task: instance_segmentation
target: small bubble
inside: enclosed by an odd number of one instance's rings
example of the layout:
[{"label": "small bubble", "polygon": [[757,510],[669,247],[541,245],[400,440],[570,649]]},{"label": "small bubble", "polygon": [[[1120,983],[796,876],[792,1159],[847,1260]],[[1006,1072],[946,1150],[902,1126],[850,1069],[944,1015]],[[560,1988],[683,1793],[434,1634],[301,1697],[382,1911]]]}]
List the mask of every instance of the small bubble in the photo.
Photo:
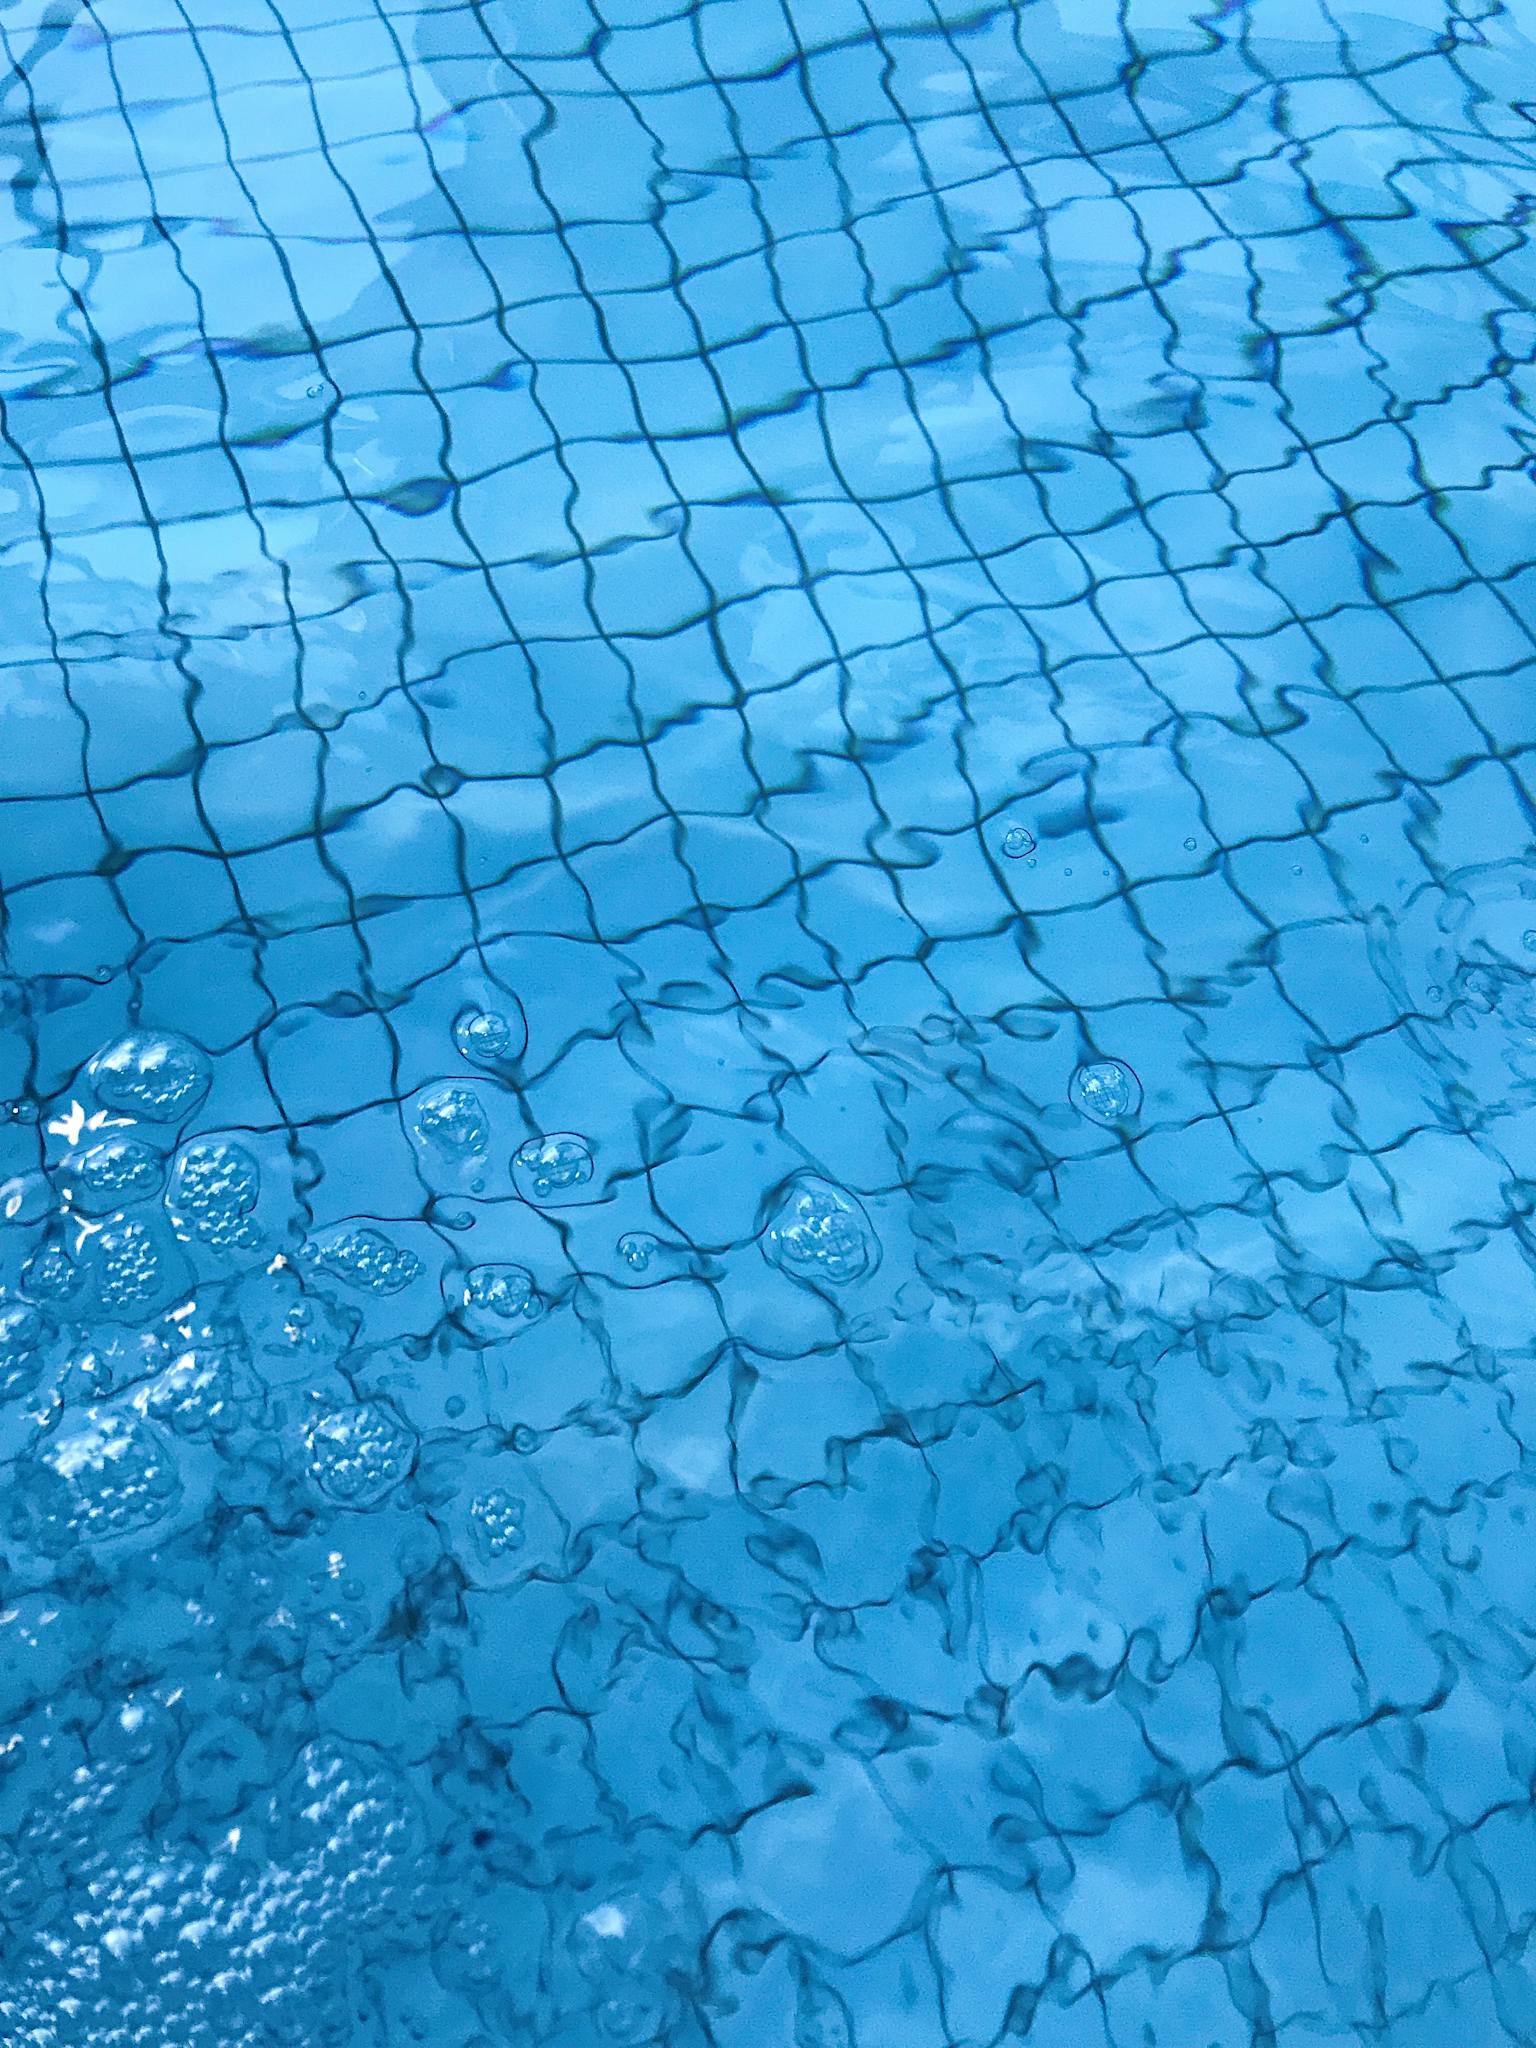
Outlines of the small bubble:
[{"label": "small bubble", "polygon": [[1037,843],[1032,833],[1024,826],[1014,825],[1004,833],[1001,844],[1004,855],[1010,859],[1021,859],[1034,852]]},{"label": "small bubble", "polygon": [[617,1249],[620,1255],[632,1270],[643,1271],[647,1269],[659,1248],[658,1241],[647,1233],[628,1233],[619,1239]]},{"label": "small bubble", "polygon": [[1183,842],[1184,849],[1191,852],[1195,851],[1197,847],[1197,839],[1193,836],[1186,836]]},{"label": "small bubble", "polygon": [[516,1056],[518,1035],[509,1019],[500,1012],[471,1008],[461,1011],[453,1026],[453,1037],[458,1050],[465,1059],[479,1065],[492,1066]]},{"label": "small bubble", "polygon": [[1441,985],[1437,984],[1430,984],[1427,990],[1427,995],[1432,1000],[1438,1000],[1442,995],[1443,991]]},{"label": "small bubble", "polygon": [[1536,953],[1536,927],[1525,931],[1522,935],[1522,945],[1526,951]]}]

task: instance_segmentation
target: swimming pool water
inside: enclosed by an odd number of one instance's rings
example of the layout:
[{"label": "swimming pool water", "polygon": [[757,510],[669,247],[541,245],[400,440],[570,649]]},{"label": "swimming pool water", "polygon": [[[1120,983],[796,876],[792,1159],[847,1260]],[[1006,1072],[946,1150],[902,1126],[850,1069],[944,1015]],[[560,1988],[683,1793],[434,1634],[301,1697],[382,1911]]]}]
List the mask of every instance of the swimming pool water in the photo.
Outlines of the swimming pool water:
[{"label": "swimming pool water", "polygon": [[11,0],[0,10],[9,201],[0,260],[0,1133],[0,2048],[983,2048],[1486,2048],[1535,2040],[1536,846],[1533,842],[1536,22],[1523,5],[1114,0]]}]

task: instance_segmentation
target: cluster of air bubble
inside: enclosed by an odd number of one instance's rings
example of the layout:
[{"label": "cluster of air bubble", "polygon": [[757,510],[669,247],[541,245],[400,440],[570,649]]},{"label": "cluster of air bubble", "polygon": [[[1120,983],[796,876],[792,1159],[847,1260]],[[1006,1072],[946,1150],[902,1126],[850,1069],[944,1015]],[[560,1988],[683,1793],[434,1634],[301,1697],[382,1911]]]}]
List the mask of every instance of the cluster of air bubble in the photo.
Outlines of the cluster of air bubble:
[{"label": "cluster of air bubble", "polygon": [[164,1240],[151,1220],[118,1214],[87,1236],[79,1259],[102,1315],[112,1320],[131,1321],[150,1312],[162,1300],[173,1281]]},{"label": "cluster of air bubble", "polygon": [[384,1296],[396,1294],[411,1286],[423,1274],[422,1262],[414,1252],[400,1246],[370,1225],[344,1231],[325,1244],[304,1246],[301,1256],[316,1272],[360,1293]]},{"label": "cluster of air bubble", "polygon": [[[0,1866],[0,2040],[31,2048],[275,2048],[282,2042],[336,2048],[353,2038],[358,1968],[383,1942],[410,1931],[421,1829],[407,1793],[364,1750],[333,1739],[310,1744],[284,1782],[222,1829],[166,1835],[150,1819],[123,1834],[122,1809],[134,1803],[133,1780],[168,1769],[187,1778],[186,1810],[202,1806],[198,1772],[168,1709],[130,1706],[116,1720],[118,1760],[85,1766],[29,1816],[16,1858]],[[218,1741],[201,1751],[216,1778]]]},{"label": "cluster of air bubble", "polygon": [[596,1165],[588,1141],[576,1133],[556,1133],[529,1140],[518,1149],[513,1162],[513,1178],[519,1192],[532,1202],[546,1207],[572,1201],[593,1178]]},{"label": "cluster of air bubble", "polygon": [[434,1166],[478,1194],[485,1187],[491,1137],[488,1117],[480,1096],[472,1089],[459,1083],[440,1083],[425,1090],[416,1098],[412,1120],[413,1134]]},{"label": "cluster of air bubble", "polygon": [[[905,1187],[839,1150],[831,1117],[804,1120],[792,1151],[740,1150],[740,1185],[711,1192],[684,1229],[675,1184],[615,1170],[621,1139],[537,1129],[513,1075],[515,1038],[461,1022],[451,1034],[476,1076],[428,1082],[386,1119],[416,1195],[365,1221],[317,1175],[284,1208],[262,1134],[199,1127],[213,1068],[169,1034],[134,1034],[88,1065],[54,1157],[0,1202],[8,1251],[0,1307],[0,1536],[14,1588],[102,1618],[79,1667],[116,1671],[115,1616],[139,1613],[183,1723],[175,1744],[135,1765],[75,1764],[72,1729],[46,1736],[71,1765],[63,1819],[45,1814],[0,1861],[0,2043],[35,2048],[361,2048],[358,1983],[366,1968],[439,1934],[462,2041],[529,2038],[600,2048],[699,2043],[696,2001],[735,1999],[782,1931],[769,1910],[746,1916],[730,1998],[703,1980],[700,1931],[677,1896],[607,1880],[608,1807],[570,1842],[550,1819],[570,1793],[571,1754],[607,1791],[635,1747],[661,1785],[645,1827],[714,1840],[714,1816],[652,1729],[629,1739],[647,1660],[678,1644],[690,1678],[665,1708],[680,1749],[719,1796],[759,1890],[797,1905],[794,1811],[831,1749],[842,1762],[921,1752],[901,1704],[880,1695],[788,1745],[743,1677],[816,1632],[809,1617],[885,1604],[891,1575],[913,1601],[950,1601],[924,1480],[883,1527],[836,1521],[862,1446],[815,1443],[808,1487],[758,1417],[774,1398],[797,1433],[795,1377],[834,1388],[854,1431],[879,1416],[843,1367],[859,1343],[880,1402],[901,1377],[941,1389],[961,1341],[937,1302],[959,1296],[975,1321],[987,1403],[1048,1384],[1034,1417],[1042,1445],[1063,1443],[1086,1386],[1083,1356],[1163,1358],[1189,1342],[1220,1345],[1226,1308],[1267,1314],[1263,1290],[1230,1277],[1202,1295],[1171,1260],[1122,1308],[1031,1214],[1029,1162],[1010,1185]],[[1073,1035],[1031,1116],[1096,1166],[1145,1133],[1143,1084],[1130,1064]],[[686,1326],[685,1291],[755,1319],[741,1442],[723,1451],[725,1409],[678,1427],[649,1385],[708,1386],[720,1323]],[[956,1072],[986,1100],[980,1063],[939,1033],[881,1044],[911,1127],[952,1115]],[[1058,1488],[1046,1466],[1010,1474],[994,1555],[1039,1556]],[[798,1950],[780,2038],[851,2048],[852,2022]],[[346,1743],[312,1741],[317,1716],[427,1761],[443,1802],[429,1830],[395,1773]],[[1446,966],[1453,1002],[1484,1031],[1520,1000],[1486,961]],[[993,1737],[1001,1689],[967,1698],[955,1722]],[[704,1544],[736,1512],[753,1518],[738,1558]],[[299,1764],[275,1787],[269,1758],[303,1738]],[[524,1923],[546,1913],[553,1941],[530,1957]],[[842,1783],[862,1830],[886,1825]],[[1081,1648],[1059,1656],[1065,1679],[1094,1660]],[[857,1891],[834,1866],[817,1897]],[[889,1540],[888,1581],[863,1559]],[[888,1924],[923,1895],[915,1874]],[[732,1585],[756,1566],[769,1590]]]},{"label": "cluster of air bubble", "polygon": [[238,1336],[221,1341],[216,1337],[190,1337],[173,1348],[163,1367],[133,1397],[133,1405],[148,1420],[183,1438],[198,1440],[222,1436],[238,1426],[241,1419],[240,1380],[247,1375],[243,1344]]},{"label": "cluster of air bubble", "polygon": [[172,1512],[181,1493],[176,1455],[151,1426],[130,1412],[88,1409],[66,1421],[18,1461],[7,1490],[6,1521],[11,1537],[46,1555],[58,1556],[78,1546],[97,1546],[151,1528]]},{"label": "cluster of air bubble", "polygon": [[262,1192],[260,1170],[252,1154],[236,1142],[205,1136],[175,1149],[177,1134],[204,1103],[212,1083],[212,1065],[206,1054],[178,1033],[142,1030],[125,1033],[101,1049],[82,1069],[78,1089],[47,1124],[45,1136],[62,1138],[65,1147],[49,1165],[11,1180],[0,1193],[0,1211],[6,1222],[37,1233],[14,1278],[24,1299],[60,1319],[93,1316],[130,1323],[165,1307],[192,1279],[181,1245],[225,1256],[258,1254],[265,1243],[252,1215]]},{"label": "cluster of air bubble", "polygon": [[526,1540],[524,1527],[525,1505],[520,1497],[502,1488],[495,1488],[473,1499],[470,1510],[477,1537],[489,1558],[497,1559],[522,1548]]},{"label": "cluster of air bubble", "polygon": [[98,1103],[110,1111],[157,1125],[181,1125],[199,1108],[209,1092],[213,1071],[206,1055],[186,1038],[171,1032],[138,1030],[126,1033],[101,1050],[87,1065],[85,1078]]},{"label": "cluster of air bubble", "polygon": [[414,1436],[382,1402],[364,1402],[329,1412],[314,1422],[308,1430],[309,1465],[316,1487],[331,1501],[345,1508],[367,1508],[383,1500],[410,1472],[415,1453]]},{"label": "cluster of air bubble", "polygon": [[0,1400],[8,1400],[30,1390],[40,1375],[48,1332],[43,1316],[38,1307],[27,1301],[12,1301],[0,1304]]},{"label": "cluster of air bubble", "polygon": [[472,1268],[457,1281],[457,1321],[470,1336],[482,1342],[499,1341],[538,1321],[544,1311],[544,1304],[527,1269],[513,1264],[489,1264]]},{"label": "cluster of air bubble", "polygon": [[504,1013],[469,1007],[460,1012],[453,1026],[454,1042],[465,1059],[477,1065],[493,1068],[507,1064],[518,1057],[526,1043],[526,1027],[520,1017],[515,1025]]},{"label": "cluster of air bubble", "polygon": [[166,1178],[164,1154],[153,1146],[132,1138],[113,1138],[68,1155],[59,1168],[60,1186],[77,1213],[92,1215],[148,1199],[159,1191]]},{"label": "cluster of air bubble", "polygon": [[79,1302],[85,1291],[85,1273],[71,1256],[63,1234],[55,1234],[45,1238],[22,1264],[20,1275],[21,1288],[28,1300],[61,1315]]},{"label": "cluster of air bubble", "polygon": [[177,1230],[217,1252],[257,1251],[264,1240],[252,1217],[261,1193],[261,1171],[252,1153],[233,1141],[200,1138],[185,1146],[176,1157],[166,1204]]}]

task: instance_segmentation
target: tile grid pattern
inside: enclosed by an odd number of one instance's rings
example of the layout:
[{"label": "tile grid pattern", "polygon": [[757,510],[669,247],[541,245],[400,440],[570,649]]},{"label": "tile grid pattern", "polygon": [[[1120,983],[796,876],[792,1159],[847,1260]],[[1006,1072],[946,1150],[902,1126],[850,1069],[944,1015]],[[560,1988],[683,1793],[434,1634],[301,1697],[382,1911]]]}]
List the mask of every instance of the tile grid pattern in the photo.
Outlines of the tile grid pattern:
[{"label": "tile grid pattern", "polygon": [[[163,1988],[160,1950],[96,1979],[68,1911],[168,1887],[262,1989],[261,1946],[220,1918],[216,1832],[259,1808],[273,1851],[258,1909],[318,1933],[280,1972],[304,2040],[651,2040],[878,2048],[1023,2035],[1047,2048],[1530,2040],[1532,1712],[1529,1531],[1536,875],[1531,826],[1531,44],[1516,9],[1021,4],[967,9],[914,0],[338,7],[307,0],[18,5],[0,13],[11,196],[0,378],[5,663],[0,708],[7,1170],[20,1190],[3,1257],[19,1396],[0,1444],[20,1513],[0,1594],[27,1645],[7,1694],[19,1869],[0,2025],[30,2048],[278,2040],[258,2012]],[[77,1103],[111,1108],[90,1058],[131,1027],[206,1048],[206,1100],[177,1138],[222,1143],[223,1239],[178,1212],[197,1160],[82,1234]],[[99,1472],[136,1466],[145,1527],[48,1536],[35,1475],[88,1409]],[[846,1267],[768,1256],[803,1174],[834,1193]],[[1123,1061],[1146,1092],[1133,1124],[1104,1129],[1068,1100],[1082,1061]],[[461,1308],[467,1272],[523,1273],[534,1293],[515,1339]],[[551,1134],[579,1134],[593,1174],[555,1199],[507,1163]],[[118,1731],[126,1698],[183,1797],[153,1826]],[[509,1018],[522,1057],[466,1067],[453,1027],[467,1001]],[[186,1761],[228,1723],[259,1732],[221,1807]],[[218,1410],[187,1423],[168,1358],[195,1324]],[[134,1260],[142,1315],[112,1313],[103,1246]],[[483,1119],[455,1158],[424,1135],[430,1115]],[[130,1645],[117,1614],[204,1607]],[[87,1277],[57,1299],[36,1278],[50,1248]],[[595,1899],[635,1895],[615,1962]]]}]

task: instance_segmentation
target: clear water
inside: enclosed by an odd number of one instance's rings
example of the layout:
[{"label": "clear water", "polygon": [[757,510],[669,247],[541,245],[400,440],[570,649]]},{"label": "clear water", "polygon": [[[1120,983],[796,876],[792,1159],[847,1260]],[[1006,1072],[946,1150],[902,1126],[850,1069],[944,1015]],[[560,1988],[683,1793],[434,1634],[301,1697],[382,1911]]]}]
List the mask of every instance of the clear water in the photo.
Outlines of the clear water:
[{"label": "clear water", "polygon": [[1525,6],[917,0],[11,0],[0,10],[10,200],[0,261],[0,871],[5,913],[0,1478],[0,2048],[601,2048],[981,2048],[1482,2048],[1534,2040],[1536,859],[1532,844],[1534,18]]}]

